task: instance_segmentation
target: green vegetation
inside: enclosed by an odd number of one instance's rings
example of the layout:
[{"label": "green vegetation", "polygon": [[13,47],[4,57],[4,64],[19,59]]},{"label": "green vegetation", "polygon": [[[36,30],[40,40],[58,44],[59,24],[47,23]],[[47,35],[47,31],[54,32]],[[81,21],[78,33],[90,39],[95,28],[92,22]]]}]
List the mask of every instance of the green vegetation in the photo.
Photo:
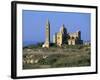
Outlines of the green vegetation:
[{"label": "green vegetation", "polygon": [[43,44],[43,42],[40,42],[40,43],[29,45],[22,48],[25,49],[32,49],[37,48],[41,48]]},{"label": "green vegetation", "polygon": [[[57,67],[55,68],[60,67],[78,67],[85,66],[89,66],[91,65],[90,58],[91,60],[90,54],[91,56],[91,52],[90,45],[86,46],[88,45],[81,45],[69,46],[67,45],[60,48],[61,47],[56,47],[56,45],[53,45],[53,47],[48,48],[50,49],[46,48],[38,47],[33,48],[35,47],[31,48],[33,47],[29,48],[31,47],[25,48],[23,50],[23,69],[32,69],[39,68],[37,69],[42,68],[53,68]],[[31,59],[32,60],[34,61],[32,63]],[[30,61],[31,62],[28,62],[26,61]]]}]

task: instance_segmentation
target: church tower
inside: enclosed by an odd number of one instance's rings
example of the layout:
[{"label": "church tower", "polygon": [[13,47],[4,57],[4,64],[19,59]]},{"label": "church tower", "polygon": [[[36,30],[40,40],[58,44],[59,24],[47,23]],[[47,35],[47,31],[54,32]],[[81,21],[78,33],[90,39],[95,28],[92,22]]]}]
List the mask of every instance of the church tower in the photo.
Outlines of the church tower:
[{"label": "church tower", "polygon": [[44,47],[49,48],[50,46],[50,23],[48,19],[46,23],[46,27],[45,30],[46,28],[45,33],[45,42],[43,46]]},{"label": "church tower", "polygon": [[50,24],[49,20],[47,20],[46,25],[46,43],[50,43]]}]

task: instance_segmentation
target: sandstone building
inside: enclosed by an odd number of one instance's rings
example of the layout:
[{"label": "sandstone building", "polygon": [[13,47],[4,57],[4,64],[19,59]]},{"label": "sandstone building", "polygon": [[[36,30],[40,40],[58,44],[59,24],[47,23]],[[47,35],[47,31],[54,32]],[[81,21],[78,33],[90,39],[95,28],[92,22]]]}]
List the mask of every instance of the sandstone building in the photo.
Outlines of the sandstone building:
[{"label": "sandstone building", "polygon": [[[64,24],[63,24],[60,29],[59,32],[55,33],[53,36],[53,43],[56,44],[56,45],[61,47],[63,44],[70,45],[72,45],[83,44],[83,40],[81,40],[81,31],[79,31],[72,33],[68,33],[66,28],[65,28]],[[46,34],[45,42],[42,47],[50,48],[48,47],[50,47],[50,23],[48,20],[46,23],[46,31],[45,29],[46,33],[45,36]]]},{"label": "sandstone building", "polygon": [[67,30],[63,24],[62,26],[59,31],[60,32],[55,33],[55,35],[53,37],[53,43],[57,44],[58,46],[62,46],[64,44],[71,45],[82,44],[83,42],[83,40],[81,40],[81,32],[79,31],[72,33],[68,33]]}]

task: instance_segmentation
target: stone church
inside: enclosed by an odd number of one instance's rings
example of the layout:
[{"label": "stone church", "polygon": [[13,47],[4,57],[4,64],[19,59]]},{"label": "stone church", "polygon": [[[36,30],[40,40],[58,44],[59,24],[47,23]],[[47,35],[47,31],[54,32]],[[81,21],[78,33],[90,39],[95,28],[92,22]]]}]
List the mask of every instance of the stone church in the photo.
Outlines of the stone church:
[{"label": "stone church", "polygon": [[53,43],[57,44],[58,46],[62,46],[64,44],[71,45],[82,44],[83,42],[83,40],[81,40],[81,32],[79,31],[72,33],[68,33],[66,28],[65,28],[64,24],[63,24],[59,31],[60,32],[55,33],[55,35],[53,37]]},{"label": "stone church", "polygon": [[[63,24],[60,29],[59,32],[55,33],[53,36],[53,43],[56,44],[56,45],[61,47],[63,44],[70,45],[72,45],[83,44],[83,40],[81,40],[81,31],[79,31],[72,33],[68,33],[66,28],[65,28],[64,24]],[[46,35],[45,42],[42,47],[46,47],[49,48],[50,46],[50,23],[48,20],[46,23]]]}]

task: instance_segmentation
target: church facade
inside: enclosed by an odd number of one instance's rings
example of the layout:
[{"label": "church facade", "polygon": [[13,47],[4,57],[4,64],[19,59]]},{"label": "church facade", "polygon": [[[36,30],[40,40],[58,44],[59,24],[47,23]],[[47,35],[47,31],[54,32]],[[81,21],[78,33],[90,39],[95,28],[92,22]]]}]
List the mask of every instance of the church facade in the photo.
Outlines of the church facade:
[{"label": "church facade", "polygon": [[55,35],[53,37],[53,43],[54,43],[61,47],[63,44],[72,45],[83,44],[83,40],[81,40],[81,31],[79,31],[72,33],[68,33],[66,28],[65,28],[64,24],[63,24],[59,31],[60,32],[55,33]]}]

